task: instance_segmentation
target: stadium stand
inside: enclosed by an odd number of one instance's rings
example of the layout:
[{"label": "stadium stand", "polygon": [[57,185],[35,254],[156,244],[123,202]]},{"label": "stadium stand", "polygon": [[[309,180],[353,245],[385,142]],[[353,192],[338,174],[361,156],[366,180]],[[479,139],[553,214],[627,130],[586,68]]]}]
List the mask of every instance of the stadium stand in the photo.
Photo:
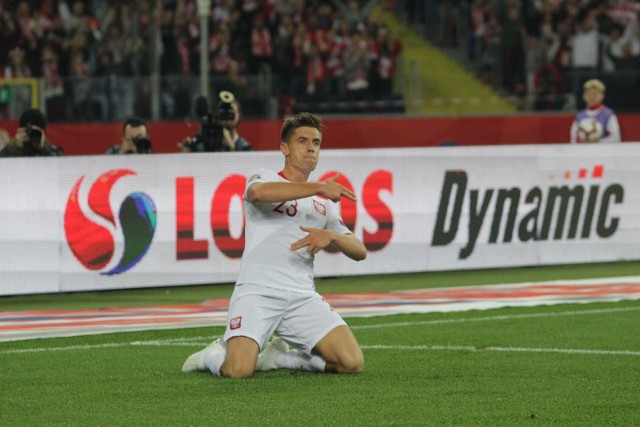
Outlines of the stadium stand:
[{"label": "stadium stand", "polygon": [[[235,91],[246,106],[244,113],[247,118],[275,117],[279,113],[309,107],[328,113],[394,113],[407,111],[405,97],[392,84],[399,72],[409,79],[411,70],[399,70],[398,58],[405,49],[397,34],[371,12],[375,5],[391,11],[405,24],[466,65],[476,77],[511,100],[519,109],[529,111],[572,111],[581,107],[580,86],[585,79],[599,77],[608,88],[607,100],[621,112],[640,110],[640,96],[628,97],[628,89],[637,87],[640,76],[640,38],[638,28],[639,2],[632,0],[518,2],[514,0],[436,0],[422,3],[406,0],[316,0],[300,1],[216,0],[211,5],[208,69],[215,88]],[[157,68],[160,77],[159,102],[161,119],[183,118],[191,113],[193,92],[197,90],[200,27],[196,0],[121,2],[109,0],[3,1],[0,10],[0,77],[7,79],[36,77],[44,80],[43,98],[52,122],[121,120],[133,114],[152,118],[150,77]],[[0,94],[0,115],[8,116],[7,101],[28,103],[28,89],[15,87]]]},{"label": "stadium stand", "polygon": [[640,96],[630,96],[630,90],[636,91],[640,80],[640,34],[638,24],[639,1],[633,0],[570,1],[545,0],[528,2],[512,0],[487,0],[414,2],[409,0],[395,0],[394,11],[408,25],[438,46],[448,51],[488,84],[521,103],[521,109],[540,111],[574,110],[583,107],[580,94],[582,83],[591,78],[600,78],[608,88],[607,101],[619,111],[640,111]]},{"label": "stadium stand", "polygon": [[[2,78],[35,77],[44,79],[44,98],[51,121],[90,121],[121,120],[133,114],[145,117],[152,116],[150,77],[159,69],[161,119],[182,118],[190,114],[199,73],[200,31],[196,0],[120,2],[105,0],[43,0],[39,1],[4,1],[0,13],[0,71]],[[236,93],[245,106],[244,115],[248,117],[275,117],[269,102],[273,99],[294,99],[294,105],[307,106],[329,98],[336,101],[329,109],[336,112],[357,110],[379,112],[403,110],[402,98],[392,93],[392,81],[396,72],[396,59],[402,50],[402,45],[385,26],[372,21],[369,12],[378,0],[344,2],[340,0],[295,1],[219,0],[211,2],[208,70],[216,90],[227,89]]]}]

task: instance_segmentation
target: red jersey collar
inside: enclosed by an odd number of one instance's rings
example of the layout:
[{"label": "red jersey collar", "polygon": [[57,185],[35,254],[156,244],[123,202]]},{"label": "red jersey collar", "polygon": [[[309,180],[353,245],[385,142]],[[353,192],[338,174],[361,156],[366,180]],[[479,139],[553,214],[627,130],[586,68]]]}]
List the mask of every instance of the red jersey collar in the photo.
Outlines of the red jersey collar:
[{"label": "red jersey collar", "polygon": [[285,179],[286,180],[291,182],[291,180],[289,180],[282,170],[278,172],[278,175]]}]

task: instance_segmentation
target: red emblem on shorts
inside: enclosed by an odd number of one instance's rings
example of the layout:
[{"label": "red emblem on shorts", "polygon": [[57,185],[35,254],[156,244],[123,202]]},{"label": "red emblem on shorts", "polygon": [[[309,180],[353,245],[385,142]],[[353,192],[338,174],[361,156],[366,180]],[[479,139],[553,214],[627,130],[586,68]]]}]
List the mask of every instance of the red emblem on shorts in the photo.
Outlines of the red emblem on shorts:
[{"label": "red emblem on shorts", "polygon": [[230,329],[233,330],[241,328],[242,315],[238,317],[232,318],[230,321]]},{"label": "red emblem on shorts", "polygon": [[319,202],[314,199],[313,202],[315,210],[321,214],[321,215],[326,216],[326,206]]}]

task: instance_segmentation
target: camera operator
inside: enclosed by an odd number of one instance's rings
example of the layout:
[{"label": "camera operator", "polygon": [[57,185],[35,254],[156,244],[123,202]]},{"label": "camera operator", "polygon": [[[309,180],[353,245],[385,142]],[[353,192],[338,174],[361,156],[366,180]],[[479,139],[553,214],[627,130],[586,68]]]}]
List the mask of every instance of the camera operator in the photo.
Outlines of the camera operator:
[{"label": "camera operator", "polygon": [[46,140],[45,133],[47,122],[45,115],[39,109],[28,109],[22,113],[19,119],[19,127],[16,134],[0,152],[0,157],[24,157],[47,156],[62,156],[63,152],[61,148],[53,145]]},{"label": "camera operator", "polygon": [[201,127],[193,138],[188,138],[177,144],[182,152],[204,152],[251,151],[253,148],[250,143],[239,135],[237,128],[240,118],[240,111],[239,104],[232,93],[227,91],[220,91],[218,102],[214,112],[210,112],[206,98],[201,96],[195,101],[195,110],[201,122]]},{"label": "camera operator", "polygon": [[106,150],[106,154],[152,154],[151,141],[148,135],[146,123],[144,120],[136,117],[133,117],[126,120],[123,125],[123,131],[122,144],[113,145]]}]

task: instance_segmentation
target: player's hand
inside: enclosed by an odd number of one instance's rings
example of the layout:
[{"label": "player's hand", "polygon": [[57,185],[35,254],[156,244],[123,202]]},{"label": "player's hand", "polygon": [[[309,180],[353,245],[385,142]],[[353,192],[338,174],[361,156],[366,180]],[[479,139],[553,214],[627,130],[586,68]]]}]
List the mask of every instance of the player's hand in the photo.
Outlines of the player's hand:
[{"label": "player's hand", "polygon": [[344,197],[350,200],[355,202],[357,199],[355,194],[350,190],[335,181],[339,178],[340,174],[337,174],[323,181],[322,180],[323,188],[320,194],[325,197],[335,202],[339,202],[341,197]]},{"label": "player's hand", "polygon": [[308,252],[315,254],[333,243],[334,233],[329,230],[320,229],[301,226],[300,229],[310,234],[291,244],[291,250],[294,251],[306,247]]}]

